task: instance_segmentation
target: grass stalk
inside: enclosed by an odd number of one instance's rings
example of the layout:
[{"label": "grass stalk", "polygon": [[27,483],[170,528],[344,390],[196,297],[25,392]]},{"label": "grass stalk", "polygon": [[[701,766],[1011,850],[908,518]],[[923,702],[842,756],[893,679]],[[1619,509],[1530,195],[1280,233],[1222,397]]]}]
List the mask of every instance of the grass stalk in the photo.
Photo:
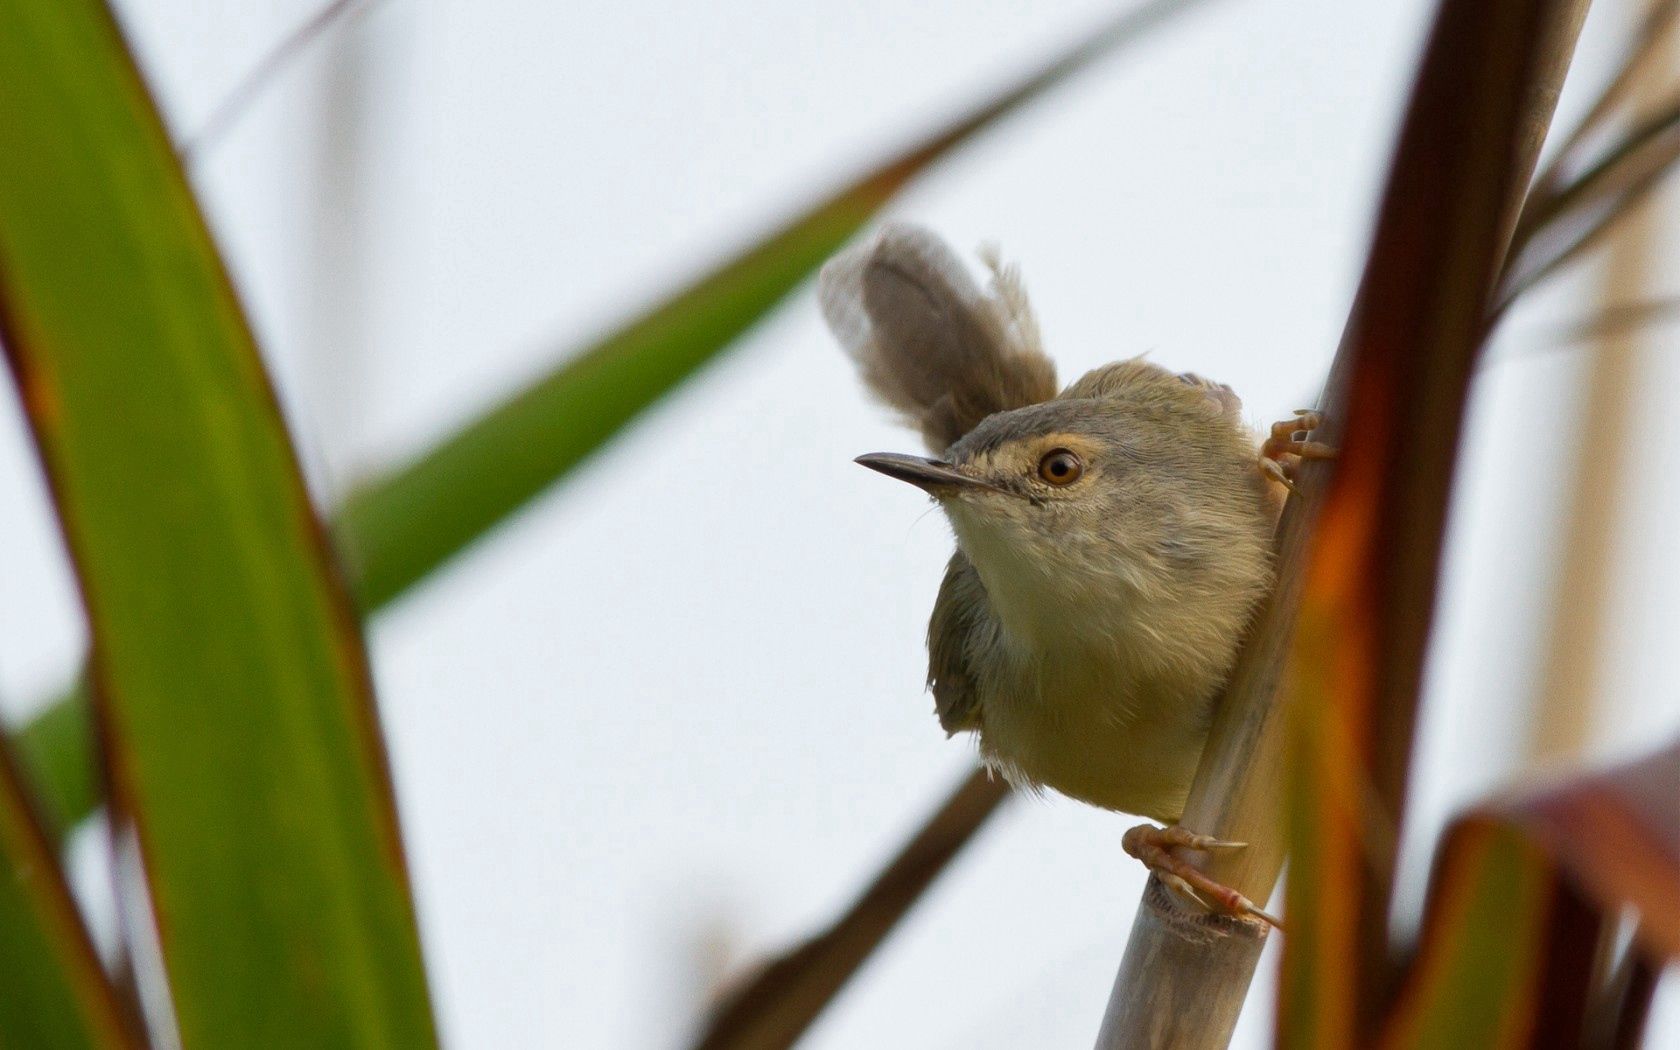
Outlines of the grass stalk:
[{"label": "grass stalk", "polygon": [[[1529,763],[1543,768],[1577,758],[1593,734],[1598,696],[1615,549],[1616,525],[1624,505],[1621,495],[1626,483],[1628,451],[1635,445],[1633,405],[1641,387],[1642,327],[1634,326],[1602,333],[1591,341],[1590,356],[1583,366],[1585,393],[1579,409],[1579,432],[1592,432],[1594,440],[1577,446],[1570,476],[1573,482],[1551,622],[1527,745]],[[1601,287],[1604,308],[1648,295],[1657,237],[1657,196],[1643,199],[1608,244]],[[1626,88],[1637,107],[1661,102],[1673,60],[1672,20],[1659,17],[1675,6],[1666,0],[1648,3],[1647,23],[1655,27],[1641,42],[1641,75]]]}]

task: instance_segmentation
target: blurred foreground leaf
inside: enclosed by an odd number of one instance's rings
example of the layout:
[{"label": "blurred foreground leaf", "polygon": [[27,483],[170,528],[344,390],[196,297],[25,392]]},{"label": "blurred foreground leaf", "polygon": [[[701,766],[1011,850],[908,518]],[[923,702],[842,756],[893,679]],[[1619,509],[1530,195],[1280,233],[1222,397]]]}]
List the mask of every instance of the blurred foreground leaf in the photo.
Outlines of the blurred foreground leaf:
[{"label": "blurred foreground leaf", "polygon": [[1326,1048],[1364,1045],[1386,1007],[1396,970],[1389,939],[1389,919],[1423,665],[1434,606],[1445,521],[1470,378],[1484,341],[1494,288],[1585,10],[1585,0],[1442,0],[1414,86],[1384,194],[1369,259],[1329,385],[1330,441],[1340,450],[1317,510],[1291,658],[1290,871],[1278,1025],[1280,1046]]},{"label": "blurred foreground leaf", "polygon": [[21,773],[51,838],[60,838],[104,803],[94,745],[93,717],[84,679],[18,730],[12,741]]},{"label": "blurred foreground leaf", "polygon": [[1155,0],[1117,18],[1006,91],[824,200],[640,316],[588,346],[565,354],[563,364],[424,454],[348,497],[334,529],[357,578],[357,591],[364,609],[379,609],[481,536],[601,447],[635,417],[719,354],[798,286],[874,216],[912,178],[979,133],[1124,42],[1193,4],[1177,0]]},{"label": "blurred foreground leaf", "polygon": [[33,818],[7,754],[0,747],[0,1046],[61,1050],[77,1048],[117,1048],[138,1045],[126,1026],[126,1017],[99,962],[61,872],[54,849]]},{"label": "blurred foreground leaf", "polygon": [[[913,178],[964,143],[1102,56],[1164,20],[1199,5],[1197,0],[1152,0],[1115,19],[988,102],[834,194],[646,312],[583,349],[565,355],[561,365],[415,459],[350,495],[333,528],[364,612],[375,612],[473,543],[610,440],[642,412],[719,354],[778,304]],[[82,696],[69,690],[18,734],[19,757],[53,824],[62,831],[88,816],[100,802]]]},{"label": "blurred foreground leaf", "polygon": [[[1595,948],[1626,908],[1635,911],[1634,964],[1652,970],[1680,956],[1680,742],[1659,754],[1606,774],[1589,777],[1510,801],[1483,806],[1457,821],[1446,836],[1433,882],[1420,945],[1387,1024],[1386,1047],[1589,1045]],[[1631,1022],[1619,1025],[1623,1038],[1635,1037],[1652,989],[1646,984],[1622,1006]]]},{"label": "blurred foreground leaf", "polygon": [[[1411,977],[1417,984],[1409,990],[1398,1016],[1389,1021],[1389,1045],[1423,1047],[1454,1045],[1492,1048],[1529,1045],[1533,1010],[1548,958],[1559,956],[1546,935],[1554,914],[1566,921],[1573,934],[1587,933],[1585,942],[1567,945],[1575,952],[1571,962],[1583,970],[1590,968],[1595,944],[1591,922],[1583,924],[1579,902],[1562,898],[1553,884],[1554,874],[1543,853],[1517,831],[1491,821],[1460,822],[1448,842],[1445,863],[1431,897],[1427,945]],[[1584,1011],[1586,982],[1583,978],[1562,1012],[1579,1017]]]},{"label": "blurred foreground leaf", "polygon": [[155,912],[164,974],[138,972],[141,986],[166,981],[183,1046],[429,1046],[435,1039],[402,851],[356,618],[335,573],[244,317],[154,108],[109,11],[96,0],[0,0],[0,155],[13,161],[0,165],[0,329],[75,565],[93,639],[92,679],[118,831],[135,833]]}]

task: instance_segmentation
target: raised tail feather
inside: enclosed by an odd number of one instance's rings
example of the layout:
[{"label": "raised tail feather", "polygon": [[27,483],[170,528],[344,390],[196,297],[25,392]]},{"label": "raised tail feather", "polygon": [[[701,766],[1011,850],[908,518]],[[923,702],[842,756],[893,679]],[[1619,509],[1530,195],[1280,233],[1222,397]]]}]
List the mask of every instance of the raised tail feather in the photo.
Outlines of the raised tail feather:
[{"label": "raised tail feather", "polygon": [[819,299],[829,326],[858,367],[869,390],[921,432],[930,450],[939,455],[990,414],[1048,400],[1056,395],[1055,367],[1040,347],[1037,327],[1017,275],[988,252],[985,260],[993,275],[988,291],[980,288],[954,253],[934,234],[916,226],[893,224],[827,262],[818,278]]}]

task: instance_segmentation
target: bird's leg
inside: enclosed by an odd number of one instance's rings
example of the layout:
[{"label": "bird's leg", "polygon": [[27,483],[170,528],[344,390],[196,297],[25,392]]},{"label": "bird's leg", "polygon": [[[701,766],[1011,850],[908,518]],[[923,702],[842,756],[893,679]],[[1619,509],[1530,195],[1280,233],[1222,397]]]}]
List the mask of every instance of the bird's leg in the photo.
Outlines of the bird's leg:
[{"label": "bird's leg", "polygon": [[1335,458],[1335,450],[1329,444],[1308,440],[1309,433],[1323,425],[1323,416],[1314,410],[1298,410],[1293,418],[1273,424],[1268,437],[1261,445],[1257,459],[1258,468],[1267,477],[1294,491],[1293,472],[1301,461]]},{"label": "bird's leg", "polygon": [[1122,848],[1157,875],[1164,884],[1210,911],[1255,918],[1281,929],[1281,921],[1236,891],[1219,883],[1177,855],[1174,850],[1179,847],[1202,851],[1245,848],[1245,843],[1221,841],[1208,836],[1196,834],[1176,825],[1165,828],[1144,824],[1128,830],[1122,838]]}]

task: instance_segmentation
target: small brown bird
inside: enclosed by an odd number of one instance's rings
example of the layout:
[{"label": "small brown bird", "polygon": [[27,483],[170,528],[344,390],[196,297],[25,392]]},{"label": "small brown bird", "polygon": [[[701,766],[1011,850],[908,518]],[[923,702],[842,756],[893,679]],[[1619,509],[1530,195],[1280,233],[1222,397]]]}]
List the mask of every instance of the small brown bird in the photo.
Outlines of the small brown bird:
[{"label": "small brown bird", "polygon": [[[958,543],[935,603],[928,632],[929,680],[939,721],[948,733],[976,732],[983,761],[1016,786],[1047,787],[1104,808],[1177,822],[1209,730],[1213,708],[1253,609],[1270,584],[1270,538],[1289,483],[1279,461],[1329,453],[1303,437],[1318,422],[1309,415],[1279,425],[1263,444],[1241,418],[1241,403],[1228,387],[1134,358],[1094,369],[1060,393],[1018,275],[987,252],[991,287],[983,291],[939,238],[920,228],[894,224],[828,262],[818,281],[823,313],[872,393],[920,431],[934,459],[890,453],[864,455],[857,462],[926,490],[946,513]],[[1176,858],[1169,847],[1234,847],[1175,827],[1129,831],[1125,846],[1191,898],[1197,888],[1229,908],[1272,918]]]}]

